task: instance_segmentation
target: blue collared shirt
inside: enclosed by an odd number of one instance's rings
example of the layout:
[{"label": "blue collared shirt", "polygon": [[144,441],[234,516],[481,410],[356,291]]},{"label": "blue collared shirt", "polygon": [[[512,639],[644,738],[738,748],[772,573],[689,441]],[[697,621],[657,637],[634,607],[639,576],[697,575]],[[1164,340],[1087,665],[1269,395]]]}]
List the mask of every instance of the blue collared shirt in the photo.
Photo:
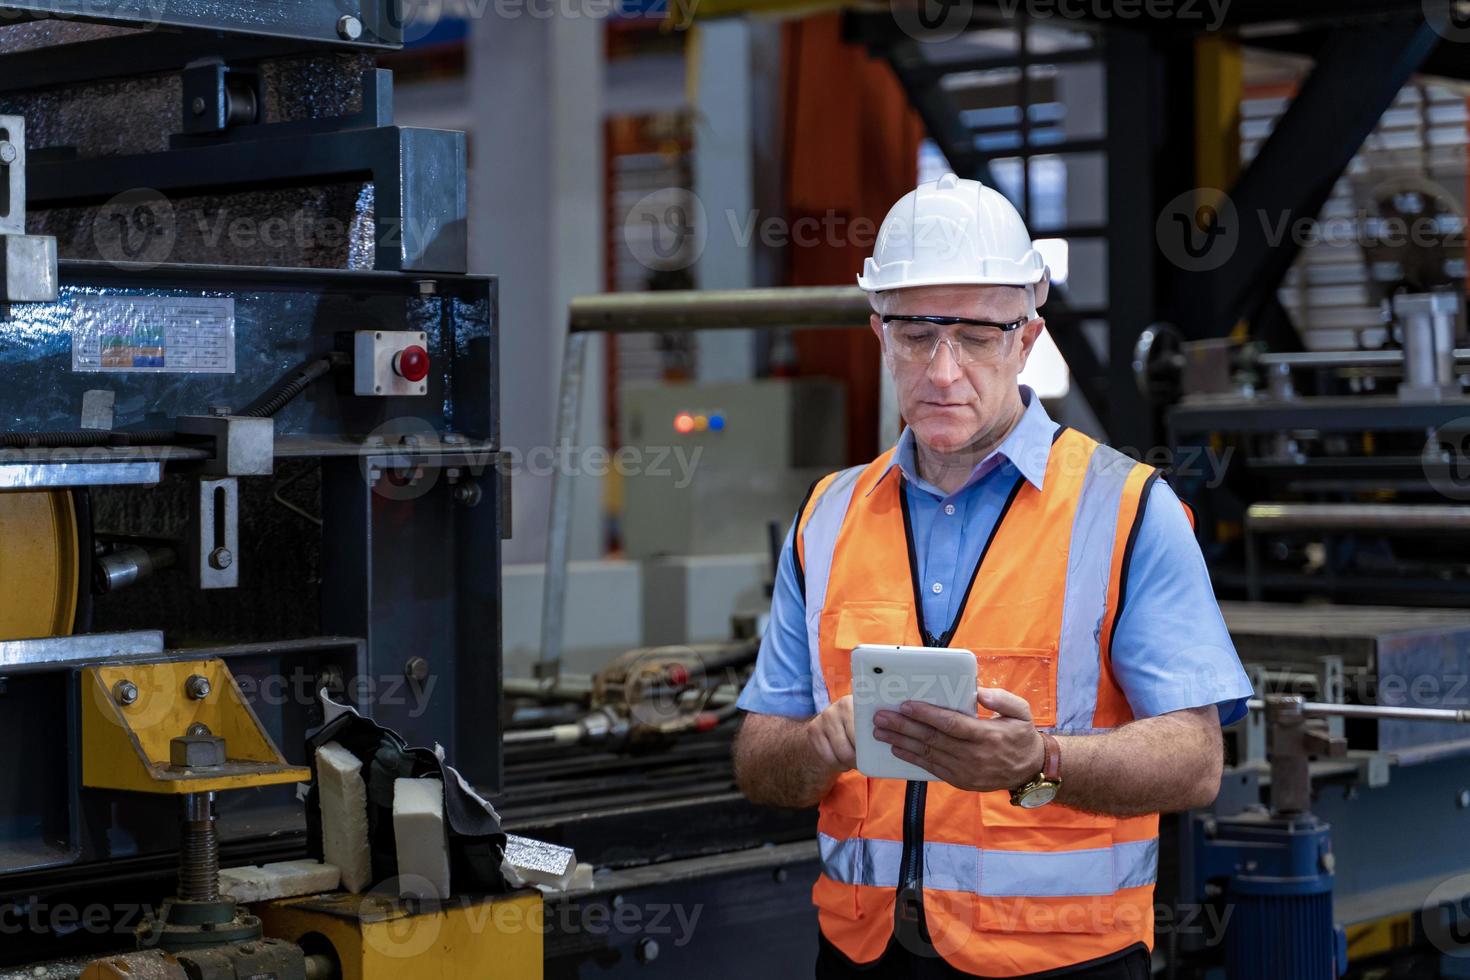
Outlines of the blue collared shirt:
[{"label": "blue collared shirt", "polygon": [[[1242,718],[1252,689],[1225,627],[1193,529],[1179,500],[1163,480],[1155,480],[1152,486],[1127,570],[1126,602],[1118,620],[1111,650],[1111,669],[1137,718],[1211,704],[1218,705],[1222,725]],[[901,434],[887,480],[897,468],[911,491],[906,494],[926,626],[935,636],[945,631],[959,612],[958,604],[1016,480],[1021,477],[1040,489],[1056,425],[1029,387],[1020,387],[1026,408],[1017,424],[995,450],[975,466],[964,485],[948,495],[918,476],[912,428]],[[745,711],[804,718],[815,713],[805,621],[805,603],[794,568],[793,531],[788,533],[779,565],[770,618],[753,675],[737,703]]]}]

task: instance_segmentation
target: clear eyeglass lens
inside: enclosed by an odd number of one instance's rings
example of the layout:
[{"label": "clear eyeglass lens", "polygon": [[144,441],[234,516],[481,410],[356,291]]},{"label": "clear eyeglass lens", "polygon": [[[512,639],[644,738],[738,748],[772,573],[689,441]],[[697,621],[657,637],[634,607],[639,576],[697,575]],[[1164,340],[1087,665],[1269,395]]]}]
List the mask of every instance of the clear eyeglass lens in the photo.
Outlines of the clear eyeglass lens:
[{"label": "clear eyeglass lens", "polygon": [[889,324],[888,335],[894,354],[903,360],[927,362],[935,352],[936,339],[943,334],[950,339],[952,351],[960,363],[965,364],[994,360],[1005,350],[1007,333],[997,328],[981,327],[966,327],[952,334],[937,327],[910,322]]}]

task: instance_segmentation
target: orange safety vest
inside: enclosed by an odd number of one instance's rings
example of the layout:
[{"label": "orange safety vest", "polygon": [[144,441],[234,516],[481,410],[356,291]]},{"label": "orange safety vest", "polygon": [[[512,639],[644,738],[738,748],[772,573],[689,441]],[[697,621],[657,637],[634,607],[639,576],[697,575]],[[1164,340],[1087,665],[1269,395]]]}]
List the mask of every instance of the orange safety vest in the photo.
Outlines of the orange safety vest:
[{"label": "orange safety vest", "polygon": [[[818,481],[798,517],[797,556],[807,600],[807,628],[817,709],[850,692],[850,652],[862,643],[953,646],[975,652],[981,686],[1005,688],[1028,699],[1037,727],[1064,735],[1106,731],[1132,720],[1132,712],[1110,669],[1109,645],[1122,601],[1126,555],[1155,471],[1069,428],[1060,429],[1049,453],[1041,490],[1019,477],[980,558],[950,634],[923,636],[948,624],[923,624],[901,476],[886,477],[894,453]],[[869,778],[854,770],[843,773],[821,802],[818,826],[822,873],[812,892],[823,935],[850,959],[862,964],[879,958],[894,932],[898,892],[921,897],[926,928],[936,951],[960,971],[1005,978],[1063,968],[1153,940],[1153,892],[1157,860],[1158,814],[1123,819],[1087,813],[1054,803],[1031,811],[1013,806],[1006,791],[970,793],[945,784]]]}]

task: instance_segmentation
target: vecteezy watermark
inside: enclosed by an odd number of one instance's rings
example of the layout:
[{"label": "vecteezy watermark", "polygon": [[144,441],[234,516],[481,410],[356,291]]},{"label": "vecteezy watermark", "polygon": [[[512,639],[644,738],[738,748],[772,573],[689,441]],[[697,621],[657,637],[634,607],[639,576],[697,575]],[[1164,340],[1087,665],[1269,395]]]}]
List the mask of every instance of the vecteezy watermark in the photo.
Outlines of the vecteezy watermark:
[{"label": "vecteezy watermark", "polygon": [[1447,956],[1461,959],[1470,958],[1470,874],[1462,874],[1450,878],[1437,885],[1426,897],[1421,907],[1421,918],[1425,935],[1434,947]]},{"label": "vecteezy watermark", "polygon": [[1233,201],[1221,190],[1210,188],[1196,188],[1176,196],[1163,207],[1156,221],[1156,239],[1165,257],[1180,269],[1190,272],[1204,272],[1220,268],[1234,253],[1240,240],[1240,226]]},{"label": "vecteezy watermark", "polygon": [[0,904],[0,936],[14,936],[24,934],[32,936],[68,936],[77,934],[131,936],[139,925],[157,916],[153,905],[133,903],[112,904],[94,903],[83,905],[64,903],[50,903],[33,898]]},{"label": "vecteezy watermark", "polygon": [[[238,673],[231,676],[239,699],[255,708],[280,708],[290,706],[304,710],[318,707],[320,693],[325,687],[330,697],[339,702],[363,707],[402,709],[401,714],[413,720],[423,716],[433,707],[432,699],[439,686],[439,677],[422,658],[415,658],[423,667],[422,672],[403,671],[380,674],[333,672],[329,677],[296,666],[290,673]],[[97,716],[138,729],[154,725],[177,710],[179,704],[192,697],[184,687],[161,687],[148,683],[146,673],[132,674],[124,671],[111,688],[96,684],[89,690],[96,706],[101,709]],[[234,694],[211,690],[205,698],[234,698]],[[117,713],[118,707],[125,707],[125,718]],[[120,692],[127,687],[126,701]]]},{"label": "vecteezy watermark", "polygon": [[669,187],[650,192],[632,206],[623,221],[623,240],[637,263],[652,271],[665,272],[687,269],[698,261],[706,248],[708,231],[707,216],[702,202],[698,196],[683,188]]},{"label": "vecteezy watermark", "polygon": [[1202,272],[1220,268],[1234,255],[1244,233],[1258,231],[1266,246],[1274,249],[1288,243],[1298,248],[1351,245],[1363,249],[1428,248],[1452,243],[1465,244],[1465,218],[1456,212],[1429,206],[1431,197],[1439,192],[1437,188],[1413,187],[1384,192],[1374,198],[1384,202],[1382,214],[1365,207],[1349,213],[1320,218],[1284,210],[1257,209],[1242,213],[1230,197],[1216,188],[1196,188],[1176,196],[1163,207],[1156,221],[1156,240],[1165,257],[1177,267],[1187,272]]},{"label": "vecteezy watermark", "polygon": [[[1068,934],[1151,930],[1156,938],[1172,935],[1193,938],[1207,949],[1223,942],[1236,906],[1226,903],[1154,903],[1150,906],[1116,902],[1106,896],[1080,896],[1046,903],[999,903],[986,910],[985,929],[1012,932]],[[978,927],[969,917],[955,917],[929,921],[929,942],[917,942],[907,930],[895,936],[911,953],[930,958],[944,955],[939,951],[963,946]],[[945,875],[941,870],[932,875],[926,867],[924,885],[961,890],[973,888],[972,881]]]},{"label": "vecteezy watermark", "polygon": [[[1108,22],[1113,21],[1133,22],[1141,19],[1198,23],[1203,31],[1216,31],[1223,27],[1231,0],[997,0],[995,7],[1008,22],[1021,18],[1042,23],[1053,20]],[[896,25],[907,35],[920,41],[944,41],[952,39],[970,26],[975,6],[973,0],[890,0],[890,11]]]},{"label": "vecteezy watermark", "polygon": [[400,890],[419,897],[410,910],[419,914],[385,916],[382,928],[364,934],[365,941],[379,954],[396,959],[414,958],[433,946],[452,914],[460,923],[459,928],[475,936],[492,929],[501,938],[523,934],[598,937],[605,946],[608,937],[636,938],[640,942],[666,942],[679,949],[690,944],[704,908],[703,904],[639,902],[616,897],[608,902],[556,901],[553,897],[543,901],[488,901],[457,897],[434,900],[435,885],[418,876],[406,876],[381,883],[363,900],[388,912],[400,908],[394,897]]},{"label": "vecteezy watermark", "polygon": [[1461,501],[1470,500],[1470,416],[1461,416],[1440,426],[1427,437],[1421,456],[1421,466],[1426,480],[1435,491],[1448,499]]},{"label": "vecteezy watermark", "polygon": [[[653,272],[685,269],[699,261],[714,235],[742,250],[759,244],[767,248],[874,248],[880,226],[869,217],[853,217],[829,208],[825,212],[787,216],[762,213],[758,208],[744,211],[725,209],[712,217],[701,198],[687,189],[672,187],[650,192],[630,208],[623,221],[623,239],[634,259]],[[924,220],[910,228],[900,218],[890,218],[884,227],[886,238],[897,243],[910,241],[949,256],[966,246],[963,228],[948,220]]]},{"label": "vecteezy watermark", "polygon": [[615,473],[623,477],[646,477],[671,480],[675,490],[686,490],[693,481],[703,455],[702,445],[662,444],[627,445],[615,448],[598,445],[575,446],[569,442],[528,447],[505,446],[487,450],[467,444],[457,447],[446,444],[426,420],[400,416],[383,423],[364,439],[368,449],[382,448],[360,459],[361,472],[377,495],[398,501],[421,498],[442,481],[454,484],[464,481],[484,481],[504,474],[512,477],[605,477]]},{"label": "vecteezy watermark", "polygon": [[18,20],[27,21],[42,19],[71,20],[107,20],[125,22],[129,28],[136,30],[152,30],[160,27],[169,8],[169,0],[33,0],[24,9],[0,8],[0,27]]},{"label": "vecteezy watermark", "polygon": [[[150,188],[135,188],[118,194],[99,208],[92,218],[92,237],[98,255],[106,261],[154,266],[171,260],[181,244],[216,251],[227,245],[231,250],[273,253],[349,249],[363,236],[359,219],[303,208],[288,214],[237,213],[227,206],[202,211],[175,204],[165,194]],[[401,250],[406,239],[410,243],[431,240],[438,230],[435,218],[381,215],[372,224],[375,247]]]},{"label": "vecteezy watermark", "polygon": [[1470,41],[1470,4],[1462,0],[1421,0],[1422,11],[1427,22],[1436,33],[1446,40],[1455,43],[1462,43]]},{"label": "vecteezy watermark", "polygon": [[137,263],[154,266],[166,261],[172,254],[178,235],[177,221],[173,205],[165,195],[150,188],[137,188],[120,193],[101,206],[92,217],[92,230],[94,243],[100,256],[111,263]]}]

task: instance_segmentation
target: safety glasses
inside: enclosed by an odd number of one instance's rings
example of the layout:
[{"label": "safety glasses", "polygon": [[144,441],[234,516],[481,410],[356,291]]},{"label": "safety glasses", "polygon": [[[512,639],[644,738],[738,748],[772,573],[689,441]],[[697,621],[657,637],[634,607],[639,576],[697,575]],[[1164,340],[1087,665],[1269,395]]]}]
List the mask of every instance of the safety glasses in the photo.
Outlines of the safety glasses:
[{"label": "safety glasses", "polygon": [[911,363],[929,363],[937,352],[940,342],[948,343],[955,362],[962,366],[995,362],[1009,353],[1013,332],[1030,321],[1028,316],[1005,322],[953,316],[906,315],[890,314],[882,317],[886,348],[894,358]]}]

